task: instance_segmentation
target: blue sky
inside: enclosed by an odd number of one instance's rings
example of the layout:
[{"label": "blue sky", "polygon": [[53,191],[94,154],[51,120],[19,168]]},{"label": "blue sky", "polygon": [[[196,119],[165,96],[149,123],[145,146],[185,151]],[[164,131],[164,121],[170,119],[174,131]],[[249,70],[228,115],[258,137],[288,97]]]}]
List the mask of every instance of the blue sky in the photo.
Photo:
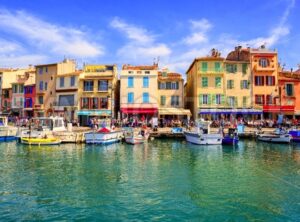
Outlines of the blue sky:
[{"label": "blue sky", "polygon": [[237,45],[257,47],[264,43],[269,48],[278,50],[280,63],[285,64],[286,69],[295,68],[300,61],[300,3],[295,0],[271,0],[267,1],[253,0],[228,1],[216,0],[206,1],[186,0],[182,1],[160,0],[126,0],[103,1],[89,0],[66,0],[62,1],[56,0],[12,0],[8,1],[0,0],[0,67],[23,67],[29,64],[36,64],[49,63],[61,61],[64,57],[77,59],[80,68],[83,63],[134,64],[150,64],[159,57],[159,67],[167,67],[173,71],[184,73],[195,57],[204,56],[208,54],[211,48],[218,48],[224,56]]}]

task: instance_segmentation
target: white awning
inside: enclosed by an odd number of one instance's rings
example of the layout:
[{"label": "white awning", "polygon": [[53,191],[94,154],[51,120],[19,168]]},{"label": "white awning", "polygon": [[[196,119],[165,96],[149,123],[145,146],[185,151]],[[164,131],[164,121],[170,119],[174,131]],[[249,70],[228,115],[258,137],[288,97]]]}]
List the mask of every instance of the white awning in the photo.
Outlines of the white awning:
[{"label": "white awning", "polygon": [[191,113],[189,109],[177,108],[159,108],[158,111],[159,115],[176,115],[191,116]]}]

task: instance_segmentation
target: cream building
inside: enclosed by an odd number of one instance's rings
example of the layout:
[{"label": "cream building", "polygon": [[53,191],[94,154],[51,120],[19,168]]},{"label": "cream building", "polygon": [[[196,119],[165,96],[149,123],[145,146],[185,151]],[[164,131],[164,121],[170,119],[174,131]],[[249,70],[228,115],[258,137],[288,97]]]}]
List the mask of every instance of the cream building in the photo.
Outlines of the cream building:
[{"label": "cream building", "polygon": [[122,70],[120,76],[120,108],[122,119],[127,118],[136,117],[139,119],[145,119],[150,120],[153,116],[158,117],[158,98],[157,100],[158,92],[158,67],[157,63],[152,65],[138,66],[127,65],[123,65]]}]

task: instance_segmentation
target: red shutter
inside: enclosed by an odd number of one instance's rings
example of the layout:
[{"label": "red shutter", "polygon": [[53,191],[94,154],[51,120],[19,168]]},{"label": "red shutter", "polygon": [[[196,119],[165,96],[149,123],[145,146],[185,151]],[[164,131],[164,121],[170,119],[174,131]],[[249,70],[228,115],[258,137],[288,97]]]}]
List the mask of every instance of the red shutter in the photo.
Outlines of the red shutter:
[{"label": "red shutter", "polygon": [[258,104],[258,95],[255,95],[255,104]]},{"label": "red shutter", "polygon": [[263,76],[261,77],[262,81],[262,87],[264,84],[264,77]]},{"label": "red shutter", "polygon": [[274,87],[275,83],[275,76],[272,76],[272,84]]},{"label": "red shutter", "polygon": [[262,105],[266,104],[265,103],[265,97],[266,96],[262,95]]}]

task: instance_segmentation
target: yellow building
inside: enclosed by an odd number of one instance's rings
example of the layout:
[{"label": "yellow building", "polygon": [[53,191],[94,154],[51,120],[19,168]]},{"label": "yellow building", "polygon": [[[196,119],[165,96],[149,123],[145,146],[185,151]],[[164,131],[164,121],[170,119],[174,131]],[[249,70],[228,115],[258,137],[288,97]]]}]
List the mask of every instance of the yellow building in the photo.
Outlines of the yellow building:
[{"label": "yellow building", "polygon": [[56,81],[58,75],[66,73],[71,73],[75,72],[76,64],[74,60],[65,59],[65,60],[59,63],[36,65],[36,102],[34,108],[34,116],[50,116],[56,114],[57,116],[60,112],[55,112],[54,106],[56,105]]},{"label": "yellow building", "polygon": [[120,108],[122,116],[122,119],[127,118],[135,117],[139,119],[145,119],[149,120],[153,117],[158,115],[158,102],[157,98],[158,94],[157,86],[158,82],[158,64],[153,64],[155,65],[141,66],[123,65],[120,77]]},{"label": "yellow building", "polygon": [[102,119],[107,119],[108,121],[112,118],[116,118],[117,112],[116,107],[114,103],[116,96],[116,92],[119,92],[116,88],[117,78],[117,65],[108,65],[96,64],[94,65],[85,65],[83,71],[79,76],[78,95],[79,109],[77,113],[80,125],[89,125],[91,118]]},{"label": "yellow building", "polygon": [[272,113],[271,106],[275,104],[279,104],[279,100],[278,79],[278,56],[277,51],[268,50],[263,46],[259,47],[261,48],[255,49],[251,49],[250,54],[251,70],[253,74],[253,97],[254,107],[263,111],[265,118],[271,118],[273,117]]},{"label": "yellow building", "polygon": [[225,72],[225,79],[226,87],[225,91],[226,99],[226,104],[227,108],[231,109],[230,112],[235,117],[241,117],[249,119],[253,117],[253,115],[257,115],[262,113],[262,111],[257,109],[253,109],[252,90],[252,81],[250,59],[250,48],[244,49],[240,46],[238,46],[232,51],[228,54],[224,62]]},{"label": "yellow building", "polygon": [[224,59],[217,50],[213,49],[210,56],[198,58],[196,58],[190,66],[186,73],[187,75],[186,96],[187,96],[186,100],[187,107],[191,110],[193,119],[196,119],[200,117],[205,118],[211,118],[211,114],[215,114],[217,109],[226,108],[225,91],[225,86]]},{"label": "yellow building", "polygon": [[187,119],[191,116],[190,110],[184,110],[184,81],[181,74],[169,72],[167,69],[163,69],[162,71],[158,73],[158,100],[159,108],[158,112],[159,116],[159,119],[166,120],[171,120],[178,119],[182,120]]}]

